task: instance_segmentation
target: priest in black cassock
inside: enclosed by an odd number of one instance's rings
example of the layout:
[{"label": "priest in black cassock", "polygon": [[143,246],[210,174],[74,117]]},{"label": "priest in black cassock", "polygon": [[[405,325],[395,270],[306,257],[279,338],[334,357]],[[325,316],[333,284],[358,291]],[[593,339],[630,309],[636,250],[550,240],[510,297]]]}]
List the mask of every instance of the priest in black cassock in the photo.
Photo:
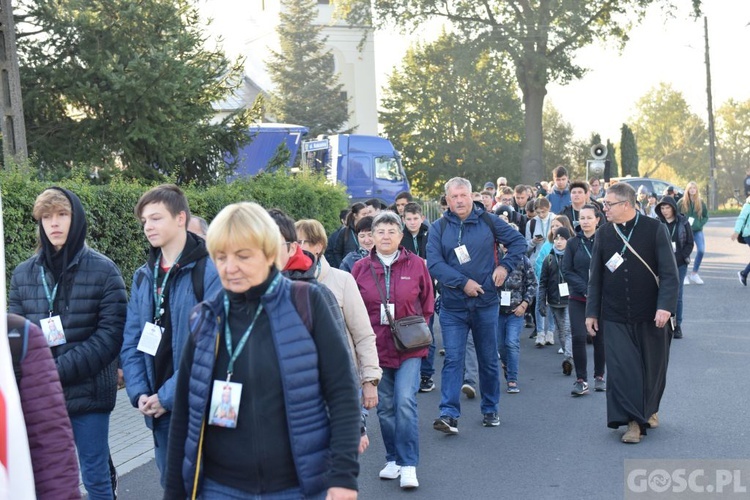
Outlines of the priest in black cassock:
[{"label": "priest in black cassock", "polygon": [[636,208],[636,194],[632,187],[624,183],[617,183],[607,191],[603,205],[608,222],[598,230],[592,254],[586,311],[586,325],[590,335],[595,335],[601,323],[605,332],[605,347],[607,370],[607,423],[610,428],[629,426],[621,440],[626,443],[638,443],[648,428],[657,428],[659,404],[665,387],[672,331],[669,318],[676,313],[679,284],[678,272],[670,239],[665,226],[658,221],[640,214]]}]

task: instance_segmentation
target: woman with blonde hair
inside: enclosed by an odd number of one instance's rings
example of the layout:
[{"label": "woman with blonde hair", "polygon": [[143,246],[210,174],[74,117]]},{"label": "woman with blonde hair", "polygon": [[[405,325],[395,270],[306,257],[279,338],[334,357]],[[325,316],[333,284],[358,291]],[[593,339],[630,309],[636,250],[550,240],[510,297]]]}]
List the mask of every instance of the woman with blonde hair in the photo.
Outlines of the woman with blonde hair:
[{"label": "woman with blonde hair", "polygon": [[692,181],[687,184],[685,190],[685,194],[678,204],[680,212],[686,217],[691,225],[693,233],[694,241],[697,251],[690,274],[684,278],[684,285],[693,284],[701,285],[705,283],[701,278],[698,273],[705,251],[705,238],[703,232],[703,228],[709,219],[707,206],[702,200],[696,182]]},{"label": "woman with blonde hair", "polygon": [[[287,279],[279,271],[279,247],[284,243],[277,225],[261,205],[245,202],[226,206],[212,222],[207,233],[207,250],[217,269],[224,290],[193,308],[190,318],[189,333],[179,367],[171,425],[164,499],[288,498],[354,500],[357,496],[359,425],[360,419],[357,386],[338,310],[330,308],[321,286]],[[227,386],[233,394],[234,426],[217,425],[210,420],[210,409],[221,404]]]}]

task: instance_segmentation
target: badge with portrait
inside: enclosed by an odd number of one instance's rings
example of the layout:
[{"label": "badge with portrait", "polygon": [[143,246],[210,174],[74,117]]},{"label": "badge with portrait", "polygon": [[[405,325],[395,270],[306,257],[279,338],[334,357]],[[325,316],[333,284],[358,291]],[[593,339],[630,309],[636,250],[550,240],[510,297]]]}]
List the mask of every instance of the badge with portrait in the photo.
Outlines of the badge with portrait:
[{"label": "badge with portrait", "polygon": [[511,292],[509,291],[501,291],[500,304],[502,306],[510,306],[511,304]]},{"label": "badge with portrait", "polygon": [[136,349],[152,356],[155,356],[162,338],[163,328],[151,322],[147,322],[144,327]]},{"label": "badge with portrait", "polygon": [[47,341],[49,347],[61,345],[66,343],[66,339],[60,317],[61,316],[57,315],[41,320],[40,325]]},{"label": "badge with portrait", "polygon": [[[385,309],[385,305],[381,303],[380,312],[380,325],[390,325],[389,319]],[[395,318],[395,304],[387,304],[388,310],[390,313],[391,317]]]},{"label": "badge with portrait", "polygon": [[569,295],[569,291],[568,284],[564,282],[559,284],[559,292],[561,297],[568,297]]},{"label": "badge with portrait", "polygon": [[460,245],[454,249],[454,251],[460,264],[464,264],[470,262],[471,258],[468,250],[466,245]]},{"label": "badge with portrait", "polygon": [[614,273],[624,261],[623,257],[619,253],[615,253],[609,260],[605,265],[610,271],[610,272]]},{"label": "badge with portrait", "polygon": [[210,412],[209,425],[212,425],[227,428],[236,428],[239,410],[241,391],[242,393],[242,383],[228,382],[225,380],[214,380],[213,385],[212,394],[210,404]]}]

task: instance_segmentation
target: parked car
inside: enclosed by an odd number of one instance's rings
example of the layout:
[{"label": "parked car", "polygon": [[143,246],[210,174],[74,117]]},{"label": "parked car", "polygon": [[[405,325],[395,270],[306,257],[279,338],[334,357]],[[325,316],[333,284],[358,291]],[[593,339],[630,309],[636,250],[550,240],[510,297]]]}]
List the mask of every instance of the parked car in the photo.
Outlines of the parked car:
[{"label": "parked car", "polygon": [[610,186],[618,182],[623,182],[632,186],[637,192],[640,186],[644,186],[647,193],[655,193],[659,198],[664,195],[669,187],[673,187],[678,199],[684,195],[684,190],[665,180],[642,177],[619,177],[619,178],[610,178]]}]

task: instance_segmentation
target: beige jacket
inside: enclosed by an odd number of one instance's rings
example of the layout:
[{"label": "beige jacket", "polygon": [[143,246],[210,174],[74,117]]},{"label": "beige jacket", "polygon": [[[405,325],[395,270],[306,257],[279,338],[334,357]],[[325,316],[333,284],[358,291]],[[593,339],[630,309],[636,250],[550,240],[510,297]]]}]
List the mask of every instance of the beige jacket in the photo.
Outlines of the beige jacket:
[{"label": "beige jacket", "polygon": [[323,255],[320,255],[321,271],[317,279],[332,291],[340,307],[344,318],[350,349],[362,383],[374,380],[380,381],[382,373],[379,363],[376,345],[376,337],[370,322],[367,310],[355,281],[351,274],[341,270],[332,268]]}]

